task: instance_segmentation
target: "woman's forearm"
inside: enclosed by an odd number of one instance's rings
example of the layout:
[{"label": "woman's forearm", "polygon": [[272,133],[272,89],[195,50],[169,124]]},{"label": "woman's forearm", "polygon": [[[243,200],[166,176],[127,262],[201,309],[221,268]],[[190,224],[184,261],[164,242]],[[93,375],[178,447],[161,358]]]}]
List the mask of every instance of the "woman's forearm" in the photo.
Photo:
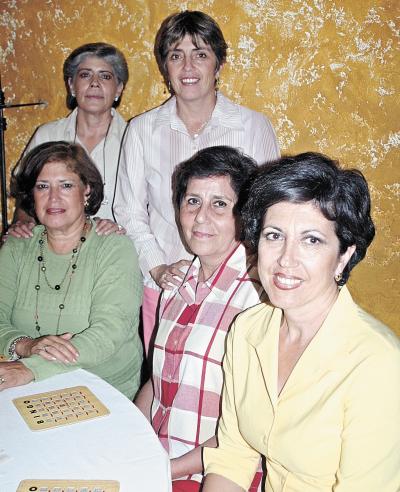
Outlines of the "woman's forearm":
[{"label": "woman's forearm", "polygon": [[152,382],[150,378],[142,388],[135,399],[134,403],[140,410],[144,415],[149,422],[151,422],[151,407],[154,396],[154,392]]},{"label": "woman's forearm", "polygon": [[202,455],[202,447],[216,447],[217,445],[216,437],[214,436],[199,446],[187,453],[177,458],[171,460],[171,474],[173,480],[189,475],[200,473],[202,473],[203,468]]},{"label": "woman's forearm", "polygon": [[201,492],[244,492],[244,489],[235,483],[228,479],[220,475],[212,473],[207,475],[205,479],[204,485]]}]

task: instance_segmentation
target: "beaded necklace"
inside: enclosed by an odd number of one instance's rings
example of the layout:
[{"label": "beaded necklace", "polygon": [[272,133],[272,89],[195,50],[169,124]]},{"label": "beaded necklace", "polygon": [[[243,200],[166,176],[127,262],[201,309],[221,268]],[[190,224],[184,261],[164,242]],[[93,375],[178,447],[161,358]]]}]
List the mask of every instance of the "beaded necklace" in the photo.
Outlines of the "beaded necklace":
[{"label": "beaded necklace", "polygon": [[47,235],[47,229],[45,228],[41,234],[38,242],[39,248],[39,254],[37,258],[38,262],[38,271],[37,284],[35,285],[36,295],[34,321],[35,319],[35,330],[40,334],[41,328],[39,322],[39,295],[41,288],[41,280],[42,274],[48,287],[52,290],[58,291],[61,290],[66,280],[67,281],[62,302],[58,306],[59,310],[56,329],[56,335],[59,334],[60,321],[70,287],[73,275],[76,271],[79,257],[82,246],[86,239],[86,235],[89,225],[86,221],[82,230],[82,234],[76,246],[73,248],[71,257],[66,270],[60,282],[53,285],[51,284],[47,275],[47,269],[44,254],[44,242],[48,244]]}]

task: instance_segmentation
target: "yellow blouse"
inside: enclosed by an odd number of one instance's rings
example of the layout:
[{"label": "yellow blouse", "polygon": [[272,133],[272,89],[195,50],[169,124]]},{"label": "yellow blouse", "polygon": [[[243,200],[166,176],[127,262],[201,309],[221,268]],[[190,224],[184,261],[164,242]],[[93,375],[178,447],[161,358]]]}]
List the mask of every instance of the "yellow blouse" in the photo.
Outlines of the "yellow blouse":
[{"label": "yellow blouse", "polygon": [[392,331],[358,307],[344,286],[324,323],[299,360],[278,397],[277,390],[279,329],[282,310],[262,304],[248,310],[239,316],[228,336],[227,351],[224,362],[225,379],[222,410],[218,433],[219,447],[215,449],[204,448],[205,473],[215,473],[228,478],[247,490],[257,467],[259,455],[265,455],[267,462],[266,492],[395,492],[400,490],[400,341]]}]

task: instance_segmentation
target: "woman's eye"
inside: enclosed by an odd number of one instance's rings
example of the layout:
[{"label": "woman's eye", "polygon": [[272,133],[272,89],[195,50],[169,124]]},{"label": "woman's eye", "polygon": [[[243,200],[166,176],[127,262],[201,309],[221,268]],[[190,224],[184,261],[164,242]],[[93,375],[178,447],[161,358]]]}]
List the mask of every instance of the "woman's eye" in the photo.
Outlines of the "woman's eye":
[{"label": "woman's eye", "polygon": [[278,232],[269,232],[265,234],[265,238],[269,241],[277,241],[282,239],[282,234]]},{"label": "woman's eye", "polygon": [[41,190],[46,189],[47,187],[47,185],[46,184],[40,183],[41,184],[36,184],[36,189]]},{"label": "woman's eye", "polygon": [[99,74],[99,78],[102,80],[110,80],[114,77],[113,76],[111,73],[107,72],[103,72]]},{"label": "woman's eye", "polygon": [[188,204],[191,205],[197,205],[199,203],[198,199],[191,197],[193,198],[188,198],[187,201]]},{"label": "woman's eye", "polygon": [[63,189],[71,189],[73,186],[73,184],[71,183],[63,183],[62,186]]},{"label": "woman's eye", "polygon": [[196,54],[197,58],[203,59],[207,58],[207,53],[203,52],[199,52]]},{"label": "woman's eye", "polygon": [[170,56],[170,60],[179,60],[181,57],[181,55],[177,53],[172,53]]},{"label": "woman's eye", "polygon": [[214,205],[219,208],[223,208],[227,206],[226,202],[222,201],[223,200],[219,200],[215,202],[214,201]]},{"label": "woman's eye", "polygon": [[321,240],[318,238],[314,236],[309,236],[305,238],[305,242],[308,244],[312,244],[313,245],[321,243]]},{"label": "woman's eye", "polygon": [[82,71],[80,72],[79,73],[79,77],[83,79],[88,78],[90,78],[91,74],[91,73],[86,71]]}]

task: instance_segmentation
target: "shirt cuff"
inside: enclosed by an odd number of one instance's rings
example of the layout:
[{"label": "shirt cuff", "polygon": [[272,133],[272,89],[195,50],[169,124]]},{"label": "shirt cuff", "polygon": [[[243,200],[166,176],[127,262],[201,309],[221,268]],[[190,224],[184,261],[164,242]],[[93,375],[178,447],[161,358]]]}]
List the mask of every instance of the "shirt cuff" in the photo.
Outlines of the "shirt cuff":
[{"label": "shirt cuff", "polygon": [[57,361],[49,361],[44,359],[37,355],[33,355],[29,357],[21,359],[19,362],[23,363],[25,367],[31,370],[34,376],[35,381],[40,381],[50,377],[54,375],[69,372],[75,370],[80,366],[72,365],[68,365],[61,363]]},{"label": "shirt cuff", "polygon": [[245,463],[236,460],[233,456],[227,454],[219,448],[211,448],[203,447],[203,456],[205,472],[206,475],[211,473],[220,475],[230,480],[246,490],[248,490],[256,473],[259,460],[259,456],[255,456],[254,460],[250,459],[245,461],[246,467],[241,466]]}]

